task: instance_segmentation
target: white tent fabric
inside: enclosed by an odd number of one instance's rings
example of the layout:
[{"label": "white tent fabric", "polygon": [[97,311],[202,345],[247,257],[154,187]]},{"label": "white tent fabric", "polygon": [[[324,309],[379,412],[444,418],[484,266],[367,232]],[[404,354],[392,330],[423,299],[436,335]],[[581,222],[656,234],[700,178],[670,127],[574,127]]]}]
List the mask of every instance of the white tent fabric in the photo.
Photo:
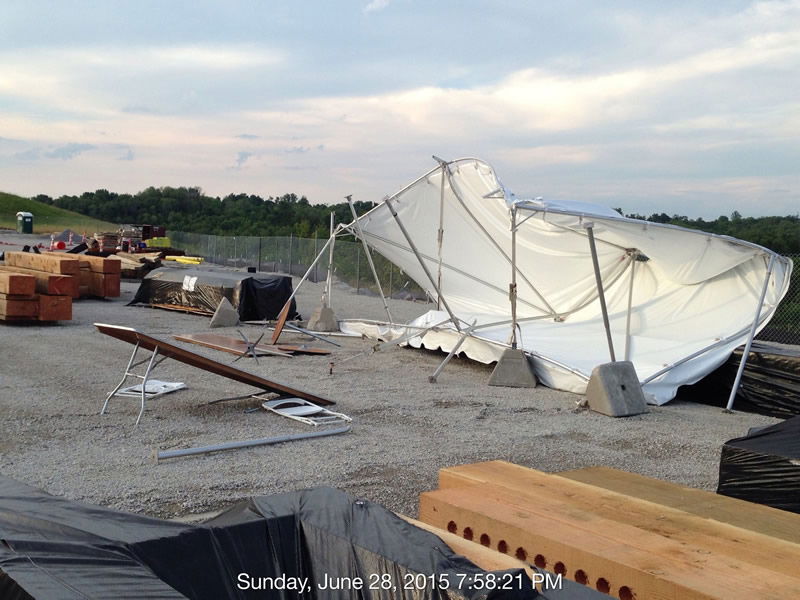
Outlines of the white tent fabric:
[{"label": "white tent fabric", "polygon": [[[497,359],[511,338],[509,287],[512,274],[511,207],[516,207],[516,258],[518,346],[533,356],[537,375],[546,385],[583,394],[592,368],[610,360],[586,228],[592,222],[616,357],[631,359],[650,399],[659,405],[673,398],[679,385],[693,383],[724,362],[734,348],[745,342],[757,310],[773,253],[768,249],[735,239],[677,227],[624,218],[613,210],[591,204],[517,199],[502,185],[489,165],[477,159],[463,159],[440,165],[358,219],[365,242],[402,269],[439,302],[439,308],[415,320],[414,326],[429,327],[456,316],[461,330],[476,321],[478,326],[461,348],[469,357],[486,363]],[[766,324],[787,290],[792,262],[776,255],[759,320],[759,330]],[[460,336],[451,322],[410,341],[411,345],[451,350]],[[353,223],[348,230],[358,233]]]}]

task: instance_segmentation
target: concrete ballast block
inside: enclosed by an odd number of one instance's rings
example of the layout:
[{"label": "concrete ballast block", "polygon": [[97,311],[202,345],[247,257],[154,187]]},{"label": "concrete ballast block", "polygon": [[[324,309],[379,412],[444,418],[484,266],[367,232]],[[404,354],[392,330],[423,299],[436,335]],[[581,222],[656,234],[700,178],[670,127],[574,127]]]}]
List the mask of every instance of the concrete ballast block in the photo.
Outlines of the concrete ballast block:
[{"label": "concrete ballast block", "polygon": [[211,320],[210,328],[227,327],[231,327],[239,324],[239,314],[227,298],[223,298],[220,302]]},{"label": "concrete ballast block", "polygon": [[529,388],[536,387],[538,382],[531,363],[528,357],[522,350],[518,349],[507,348],[504,352],[494,369],[489,381],[489,385],[494,386]]},{"label": "concrete ballast block", "polygon": [[312,331],[331,332],[339,331],[338,322],[333,311],[330,307],[321,304],[312,314],[308,322],[308,329]]},{"label": "concrete ballast block", "polygon": [[605,415],[615,417],[630,416],[647,412],[646,400],[633,364],[629,360],[602,364],[593,369],[586,391],[586,399],[590,409]]}]

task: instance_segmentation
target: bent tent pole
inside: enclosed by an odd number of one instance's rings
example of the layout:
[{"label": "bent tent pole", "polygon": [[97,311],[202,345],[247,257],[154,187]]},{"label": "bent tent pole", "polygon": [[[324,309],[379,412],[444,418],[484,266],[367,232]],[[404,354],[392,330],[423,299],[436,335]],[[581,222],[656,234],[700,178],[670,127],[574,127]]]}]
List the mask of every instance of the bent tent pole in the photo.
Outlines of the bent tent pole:
[{"label": "bent tent pole", "polygon": [[590,221],[583,224],[587,232],[598,293],[602,314],[611,360],[612,362],[616,362],[607,309],[604,293],[598,258],[593,230],[594,223]]},{"label": "bent tent pole", "polygon": [[408,244],[424,271],[429,281],[434,288],[437,294],[437,302],[440,298],[456,329],[460,332],[461,328],[459,321],[450,308],[446,300],[442,295],[440,290],[433,278],[427,266],[422,259],[415,245],[391,203],[391,199],[387,197],[384,201],[398,225]]},{"label": "bent tent pole", "polygon": [[368,244],[367,243],[352,201],[352,195],[348,195],[346,198],[352,214],[357,232],[357,236],[361,241],[364,248],[365,254],[372,273],[379,291],[389,322],[392,323],[393,319],[384,293],[377,274]]},{"label": "bent tent pole", "polygon": [[458,341],[450,351],[445,359],[440,364],[435,371],[429,378],[429,383],[436,383],[439,375],[452,358],[458,351],[463,343],[470,335],[476,326],[477,322],[476,318],[472,324],[462,332]]},{"label": "bent tent pole", "polygon": [[760,296],[755,315],[737,373],[725,410],[729,412],[731,411],[741,380],[760,318],[763,305],[771,278],[776,256],[773,252],[770,258],[765,279]]}]

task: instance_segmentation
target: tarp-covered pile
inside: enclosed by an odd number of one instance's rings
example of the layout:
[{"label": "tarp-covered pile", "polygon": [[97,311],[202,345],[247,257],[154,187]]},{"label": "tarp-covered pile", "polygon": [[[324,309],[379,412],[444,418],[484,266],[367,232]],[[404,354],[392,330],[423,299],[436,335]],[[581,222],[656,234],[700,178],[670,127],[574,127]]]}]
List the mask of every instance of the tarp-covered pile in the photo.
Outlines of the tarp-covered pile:
[{"label": "tarp-covered pile", "polygon": [[[275,319],[292,293],[292,277],[285,276],[186,268],[161,268],[145,276],[130,305],[140,303],[158,307],[192,311],[212,315],[224,297],[238,310],[240,321]],[[293,299],[288,316],[293,319],[297,310]]]},{"label": "tarp-covered pile", "polygon": [[743,437],[727,441],[723,447],[720,462],[718,493],[737,498],[766,505],[785,510],[800,513],[800,417],[794,417],[775,425],[759,429]]},{"label": "tarp-covered pile", "polygon": [[[6,600],[112,598],[190,598],[194,599],[295,598],[467,599],[580,598],[555,592],[540,596],[523,570],[499,572],[519,579],[522,590],[486,589],[486,572],[456,554],[437,537],[402,520],[379,505],[353,499],[341,492],[327,488],[249,499],[202,525],[190,525],[133,515],[53,497],[11,479],[0,477],[0,597]],[[355,577],[362,578],[365,590],[354,590]]]},{"label": "tarp-covered pile", "polygon": [[[489,363],[499,358],[512,333],[509,290],[515,253],[517,289],[518,346],[533,356],[538,379],[550,387],[583,393],[593,367],[610,361],[586,226],[592,224],[616,357],[632,360],[651,402],[662,403],[674,397],[678,386],[695,382],[721,364],[748,336],[766,279],[768,283],[758,327],[764,327],[788,288],[791,262],[760,246],[723,236],[621,217],[616,211],[592,204],[516,199],[501,183],[490,166],[478,159],[464,159],[440,165],[349,225],[349,232],[362,235],[368,244],[404,270],[440,304],[440,310],[427,313],[412,324],[424,328],[456,318],[462,330],[476,322],[477,326],[461,348],[470,358]],[[410,341],[411,345],[450,350],[459,340],[451,322]],[[516,245],[512,248],[511,209],[516,209]]]}]

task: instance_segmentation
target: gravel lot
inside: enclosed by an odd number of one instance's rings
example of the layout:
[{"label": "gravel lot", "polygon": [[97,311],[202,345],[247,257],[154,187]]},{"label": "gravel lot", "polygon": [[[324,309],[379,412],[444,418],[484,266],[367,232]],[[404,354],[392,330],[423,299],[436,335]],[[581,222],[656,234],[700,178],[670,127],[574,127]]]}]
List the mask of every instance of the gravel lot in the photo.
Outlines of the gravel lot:
[{"label": "gravel lot", "polygon": [[[133,347],[95,331],[93,321],[129,326],[170,341],[173,334],[208,331],[209,317],[127,305],[139,283],[123,281],[121,299],[75,301],[73,321],[50,325],[0,324],[0,473],[65,497],[156,516],[173,517],[215,510],[241,498],[317,486],[332,486],[416,516],[418,493],[435,488],[438,468],[497,458],[548,471],[605,465],[706,489],[716,488],[720,445],[754,426],[775,423],[776,419],[743,413],[725,414],[719,408],[677,401],[630,419],[614,419],[575,409],[579,396],[542,387],[533,390],[487,387],[491,367],[455,358],[432,385],[427,379],[445,355],[400,347],[370,354],[371,342],[355,338],[337,338],[342,344],[331,356],[263,357],[258,365],[242,358],[236,366],[337,401],[335,408],[353,417],[353,431],[340,436],[153,462],[153,451],[309,431],[308,427],[263,411],[245,412],[261,402],[250,399],[207,405],[210,400],[249,393],[252,388],[167,360],[155,377],[187,383],[188,389],[151,401],[138,429],[133,427],[138,409],[137,400],[113,398],[107,415],[98,414],[106,393],[117,384]],[[332,306],[338,318],[384,318],[381,301],[335,287]],[[306,283],[298,294],[298,310],[306,318],[319,303],[323,285]],[[427,304],[391,300],[394,318],[408,320],[428,310]],[[233,356],[194,345],[185,347],[221,362],[232,362]],[[0,241],[19,245],[29,238],[0,230]],[[309,342],[305,336],[286,332],[281,341]],[[260,326],[242,326],[249,339],[259,336]],[[216,329],[221,333],[236,335],[235,329]],[[0,245],[0,250],[15,250],[13,245]]]}]

